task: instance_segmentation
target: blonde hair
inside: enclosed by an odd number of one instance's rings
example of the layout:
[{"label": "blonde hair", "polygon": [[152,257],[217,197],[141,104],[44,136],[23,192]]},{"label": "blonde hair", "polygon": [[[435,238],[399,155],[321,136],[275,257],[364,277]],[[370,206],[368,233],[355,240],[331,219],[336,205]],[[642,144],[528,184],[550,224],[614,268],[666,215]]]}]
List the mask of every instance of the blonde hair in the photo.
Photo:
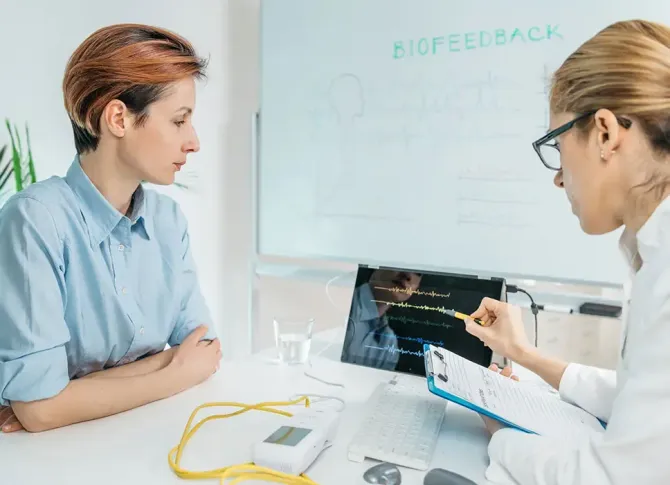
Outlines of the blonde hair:
[{"label": "blonde hair", "polygon": [[[581,114],[604,108],[611,110],[617,117],[637,121],[655,151],[670,155],[670,28],[658,23],[640,20],[632,20],[614,23],[602,30],[572,53],[554,74],[550,94],[550,105],[553,112],[558,113],[567,112]],[[594,118],[588,117],[583,122],[576,125],[583,130],[588,128]]]}]

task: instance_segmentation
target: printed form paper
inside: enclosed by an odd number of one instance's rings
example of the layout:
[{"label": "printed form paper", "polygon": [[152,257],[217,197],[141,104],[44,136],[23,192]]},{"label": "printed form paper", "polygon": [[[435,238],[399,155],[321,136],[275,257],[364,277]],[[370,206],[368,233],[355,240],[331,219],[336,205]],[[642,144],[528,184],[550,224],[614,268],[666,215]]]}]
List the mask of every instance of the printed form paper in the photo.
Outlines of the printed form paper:
[{"label": "printed form paper", "polygon": [[[465,359],[447,350],[430,345],[430,354],[435,386],[439,389],[487,410],[505,420],[518,426],[541,435],[556,437],[572,437],[602,433],[604,429],[599,420],[587,412],[544,391],[527,388],[515,381]],[[439,378],[438,373],[447,376],[447,382]],[[435,354],[435,350],[443,356],[443,361]]]}]

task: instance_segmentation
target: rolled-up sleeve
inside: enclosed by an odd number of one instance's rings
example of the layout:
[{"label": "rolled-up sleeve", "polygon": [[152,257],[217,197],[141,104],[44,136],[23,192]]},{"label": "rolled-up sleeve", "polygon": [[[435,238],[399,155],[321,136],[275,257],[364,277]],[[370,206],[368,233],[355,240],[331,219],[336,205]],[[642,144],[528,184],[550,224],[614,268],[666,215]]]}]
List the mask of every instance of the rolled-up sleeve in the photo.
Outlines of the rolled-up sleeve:
[{"label": "rolled-up sleeve", "polygon": [[187,221],[181,210],[177,208],[177,228],[179,232],[181,245],[180,250],[181,263],[179,288],[181,303],[180,312],[175,326],[168,341],[169,346],[180,345],[187,336],[200,325],[207,325],[209,329],[204,339],[216,339],[216,334],[209,310],[201,291],[195,262],[192,256],[190,245],[190,240]]},{"label": "rolled-up sleeve", "polygon": [[562,399],[583,409],[605,422],[609,421],[616,391],[616,375],[615,371],[572,363],[566,369],[560,383],[559,390]]},{"label": "rolled-up sleeve", "polygon": [[61,392],[69,383],[68,363],[65,348],[70,336],[64,317],[64,266],[62,246],[53,218],[45,205],[37,200],[22,196],[14,196],[0,211],[0,405],[8,405],[11,401],[26,402],[49,398]]}]

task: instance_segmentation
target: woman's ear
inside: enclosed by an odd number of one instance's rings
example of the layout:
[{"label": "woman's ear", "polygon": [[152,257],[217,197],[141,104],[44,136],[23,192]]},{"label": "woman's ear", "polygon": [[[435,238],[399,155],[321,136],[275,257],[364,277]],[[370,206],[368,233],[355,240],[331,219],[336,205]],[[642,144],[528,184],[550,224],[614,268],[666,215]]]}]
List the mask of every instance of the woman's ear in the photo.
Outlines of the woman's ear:
[{"label": "woman's ear", "polygon": [[116,99],[109,102],[105,108],[102,115],[101,124],[104,124],[108,131],[113,135],[119,138],[123,137],[125,135],[126,125],[126,117],[128,113],[127,106],[121,101]]},{"label": "woman's ear", "polygon": [[616,116],[613,112],[607,109],[600,109],[595,113],[594,118],[598,148],[600,152],[600,158],[607,161],[616,151],[621,143],[622,131]]}]

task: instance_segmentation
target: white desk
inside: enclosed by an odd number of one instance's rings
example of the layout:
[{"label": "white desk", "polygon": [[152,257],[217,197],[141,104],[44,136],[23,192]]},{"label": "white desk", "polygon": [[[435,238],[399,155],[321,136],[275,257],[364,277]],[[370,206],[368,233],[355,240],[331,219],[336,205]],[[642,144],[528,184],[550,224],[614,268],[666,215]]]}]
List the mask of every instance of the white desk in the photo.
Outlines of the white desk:
[{"label": "white desk", "polygon": [[[312,393],[337,395],[347,402],[334,446],[324,452],[307,474],[321,485],[354,485],[360,482],[363,472],[375,462],[356,463],[348,461],[346,449],[360,422],[364,403],[379,382],[390,379],[393,374],[337,362],[340,345],[333,345],[321,356],[315,358],[311,372],[346,384],[344,389],[329,386],[304,376],[302,367],[287,367],[270,364],[262,353],[241,361],[223,363],[219,372],[205,383],[177,396],[111,417],[38,434],[22,432],[4,435],[0,433],[0,483],[10,485],[102,485],[215,483],[219,481],[192,481],[179,479],[168,466],[168,451],[178,443],[190,413],[200,404],[213,401],[234,401],[248,403],[285,400],[295,393]],[[207,423],[191,440],[183,456],[182,466],[191,470],[206,470],[249,461],[251,444],[268,436],[284,417],[266,413],[250,412],[241,416]],[[470,478],[479,484],[485,484],[484,472],[488,462],[487,453],[488,435],[478,414],[449,403],[432,466],[450,469]],[[424,472],[401,468],[403,485],[422,484]],[[314,350],[325,347],[317,335],[312,345]],[[335,400],[318,405],[336,405]]]}]

